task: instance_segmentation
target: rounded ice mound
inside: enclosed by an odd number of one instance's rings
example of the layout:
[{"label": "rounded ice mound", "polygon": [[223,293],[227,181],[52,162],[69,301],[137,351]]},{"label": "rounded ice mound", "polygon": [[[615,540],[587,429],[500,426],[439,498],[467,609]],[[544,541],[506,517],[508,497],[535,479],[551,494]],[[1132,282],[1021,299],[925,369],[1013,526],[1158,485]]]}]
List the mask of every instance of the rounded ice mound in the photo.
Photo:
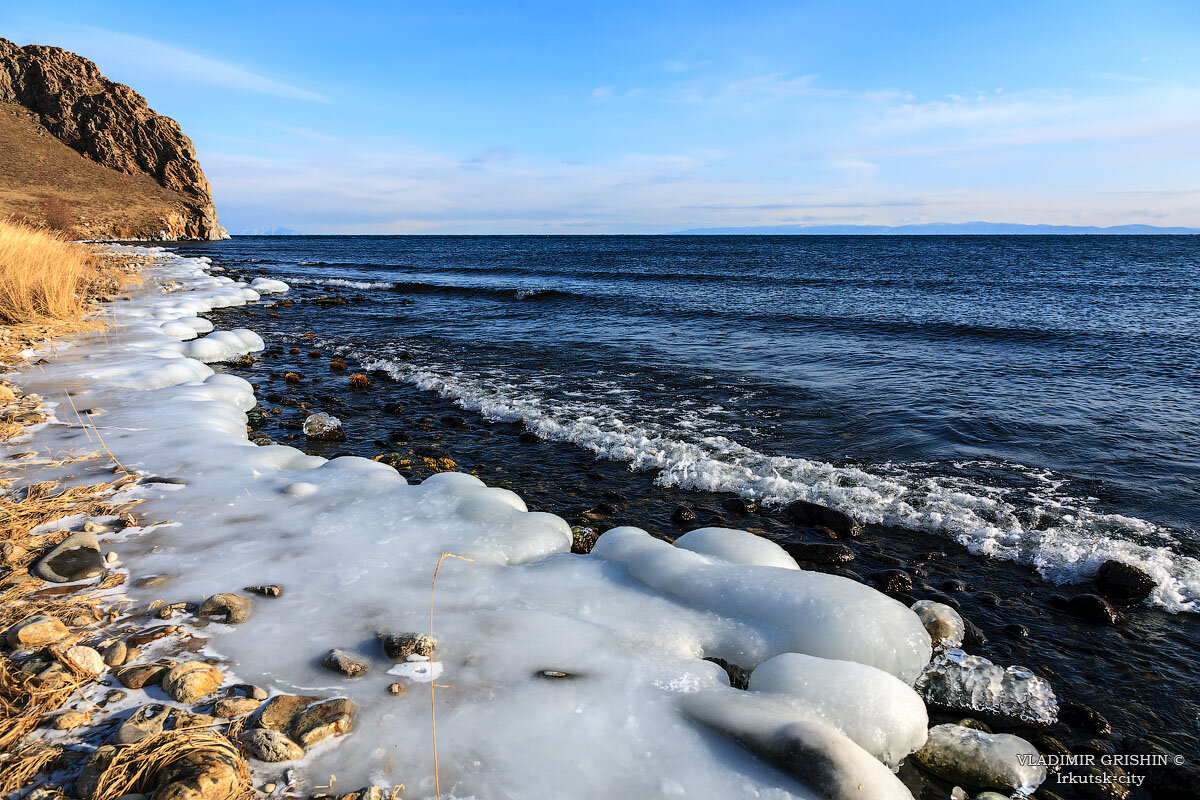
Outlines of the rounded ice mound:
[{"label": "rounded ice mound", "polygon": [[290,286],[282,280],[263,277],[257,277],[249,284],[250,288],[261,294],[283,293],[290,290]]},{"label": "rounded ice mound", "polygon": [[676,539],[674,543],[676,547],[716,558],[730,563],[751,566],[769,566],[795,570],[800,569],[794,558],[775,542],[745,531],[716,527],[707,527],[693,530]]},{"label": "rounded ice mound", "polygon": [[747,642],[745,655],[759,661],[784,652],[796,652],[826,658],[848,660],[876,667],[911,685],[929,662],[932,650],[931,640],[915,613],[900,603],[871,588],[846,578],[808,571],[732,564],[654,539],[645,530],[620,526],[600,535],[591,554],[624,565],[632,579],[685,605],[752,625],[763,632],[762,642],[753,648]]},{"label": "rounded ice mound", "polygon": [[1034,746],[1022,738],[1008,734],[992,734],[950,723],[936,726],[929,730],[928,742],[914,756],[927,769],[949,781],[977,787],[1030,794],[1046,779],[1046,768],[1037,764],[1040,755]]},{"label": "rounded ice mound", "polygon": [[841,660],[819,658],[795,653],[786,653],[763,662],[750,674],[749,687],[752,694],[763,693],[773,704],[791,709],[802,718],[815,718],[838,729],[861,747],[890,767],[896,768],[904,758],[924,744],[927,736],[928,717],[924,703],[913,689],[893,676],[873,667]]}]

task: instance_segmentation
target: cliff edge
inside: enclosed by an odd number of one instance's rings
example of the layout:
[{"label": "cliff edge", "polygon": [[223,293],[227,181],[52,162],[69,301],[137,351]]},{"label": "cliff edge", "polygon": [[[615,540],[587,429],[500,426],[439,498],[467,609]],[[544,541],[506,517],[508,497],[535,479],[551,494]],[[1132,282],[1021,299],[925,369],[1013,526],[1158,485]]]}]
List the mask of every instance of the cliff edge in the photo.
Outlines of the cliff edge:
[{"label": "cliff edge", "polygon": [[155,113],[140,94],[127,86],[107,80],[92,61],[59,48],[37,45],[21,47],[0,37],[0,213],[44,221],[54,227],[71,227],[76,235],[88,238],[124,238],[164,240],[229,238],[218,221],[209,186],[197,160],[193,144],[174,120]]}]

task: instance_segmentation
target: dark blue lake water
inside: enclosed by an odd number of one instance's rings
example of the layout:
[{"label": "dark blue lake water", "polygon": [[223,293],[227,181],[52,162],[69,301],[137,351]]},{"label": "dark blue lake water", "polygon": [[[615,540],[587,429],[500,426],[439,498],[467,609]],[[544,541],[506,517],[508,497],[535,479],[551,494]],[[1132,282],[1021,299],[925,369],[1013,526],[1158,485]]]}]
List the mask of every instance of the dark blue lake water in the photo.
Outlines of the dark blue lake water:
[{"label": "dark blue lake water", "polygon": [[1183,236],[623,237],[251,237],[175,248],[241,271],[259,270],[300,287],[371,299],[325,310],[308,323],[323,342],[494,419],[518,420],[547,439],[561,440],[657,474],[660,484],[740,493],[772,502],[804,497],[841,508],[864,519],[955,539],[980,555],[1027,563],[1052,580],[1078,578],[1111,556],[1138,563],[1159,578],[1158,605],[1199,611],[1200,430],[1200,238]]}]

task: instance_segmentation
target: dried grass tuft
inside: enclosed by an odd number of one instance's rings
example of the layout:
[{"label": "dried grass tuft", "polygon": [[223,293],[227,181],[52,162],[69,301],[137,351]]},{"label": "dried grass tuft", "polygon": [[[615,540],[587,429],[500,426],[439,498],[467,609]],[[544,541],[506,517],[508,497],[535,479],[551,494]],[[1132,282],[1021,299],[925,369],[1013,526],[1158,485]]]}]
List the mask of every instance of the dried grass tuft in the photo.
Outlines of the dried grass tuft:
[{"label": "dried grass tuft", "polygon": [[221,769],[225,791],[218,792],[224,800],[245,800],[254,797],[254,791],[245,759],[235,744],[223,734],[205,726],[171,730],[148,738],[136,744],[119,748],[95,780],[89,800],[114,800],[124,795],[136,793],[151,794],[184,765],[215,764],[228,769]]},{"label": "dried grass tuft", "polygon": [[14,753],[0,765],[0,796],[9,797],[18,790],[27,786],[54,761],[63,753],[63,747],[40,740],[32,742]]}]

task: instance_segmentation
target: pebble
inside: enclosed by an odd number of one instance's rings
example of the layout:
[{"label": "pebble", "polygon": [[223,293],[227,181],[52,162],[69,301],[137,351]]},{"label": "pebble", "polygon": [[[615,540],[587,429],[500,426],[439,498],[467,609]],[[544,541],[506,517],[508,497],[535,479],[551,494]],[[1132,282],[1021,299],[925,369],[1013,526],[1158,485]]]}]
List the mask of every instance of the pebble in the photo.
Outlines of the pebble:
[{"label": "pebble", "polygon": [[401,695],[405,693],[406,689],[404,685],[400,683],[391,683],[387,688],[388,693],[392,695]]},{"label": "pebble", "polygon": [[260,585],[244,587],[244,591],[260,596],[272,598],[277,598],[281,596],[283,591],[279,585],[272,584],[268,585]]},{"label": "pebble", "polygon": [[116,667],[125,664],[129,657],[129,649],[124,641],[118,640],[109,645],[104,649],[103,654],[104,663],[110,667]]},{"label": "pebble", "polygon": [[341,736],[350,732],[356,712],[355,704],[351,700],[344,698],[336,698],[309,706],[299,713],[293,720],[289,730],[292,739],[302,747],[307,748],[316,743],[332,736]]},{"label": "pebble", "polygon": [[77,645],[68,648],[63,655],[70,665],[93,676],[98,676],[106,671],[106,664],[101,654],[91,647]]},{"label": "pebble", "polygon": [[[297,744],[284,734],[278,731],[262,729],[253,729],[243,733],[240,740],[250,756],[256,760],[271,763],[277,763],[299,759],[304,756],[304,750]],[[263,791],[274,791],[274,785],[272,789],[268,790],[264,786]]]},{"label": "pebble", "polygon": [[58,642],[67,637],[70,633],[64,624],[56,618],[45,615],[37,615],[22,621],[9,628],[4,636],[11,649],[34,649]]},{"label": "pebble", "polygon": [[104,572],[104,563],[97,540],[93,534],[86,532],[79,532],[70,535],[37,562],[33,573],[44,580],[55,583],[67,583],[95,577]]},{"label": "pebble", "polygon": [[124,745],[134,744],[152,736],[158,735],[164,730],[165,724],[170,715],[170,710],[167,706],[160,704],[147,704],[136,709],[117,730],[113,739],[114,743]]},{"label": "pebble", "polygon": [[79,711],[71,711],[60,715],[54,720],[53,729],[63,731],[73,730],[90,722],[90,713]]},{"label": "pebble", "polygon": [[233,719],[248,715],[258,709],[261,701],[250,698],[242,697],[225,697],[215,703],[213,709],[214,716],[227,719]]},{"label": "pebble", "polygon": [[363,656],[347,650],[334,648],[330,650],[322,660],[322,664],[325,668],[342,674],[352,678],[360,677],[370,671],[371,664]]},{"label": "pebble", "polygon": [[119,557],[115,551],[108,551],[104,557],[105,562],[111,564],[117,561]]},{"label": "pebble", "polygon": [[437,640],[425,634],[413,633],[405,633],[403,634],[382,634],[380,637],[383,649],[387,657],[395,661],[406,661],[409,656],[417,655],[432,659]]},{"label": "pebble", "polygon": [[671,515],[671,520],[674,524],[681,525],[697,522],[698,518],[694,510],[684,505],[680,505],[675,507]]},{"label": "pebble", "polygon": [[210,597],[203,602],[199,608],[198,615],[203,618],[217,617],[220,621],[230,624],[239,624],[249,619],[251,612],[251,603],[249,599],[240,595],[231,593],[220,593]]},{"label": "pebble", "polygon": [[220,669],[201,661],[189,661],[176,664],[162,677],[162,687],[168,696],[179,703],[190,703],[213,693],[219,688],[224,679]]}]

